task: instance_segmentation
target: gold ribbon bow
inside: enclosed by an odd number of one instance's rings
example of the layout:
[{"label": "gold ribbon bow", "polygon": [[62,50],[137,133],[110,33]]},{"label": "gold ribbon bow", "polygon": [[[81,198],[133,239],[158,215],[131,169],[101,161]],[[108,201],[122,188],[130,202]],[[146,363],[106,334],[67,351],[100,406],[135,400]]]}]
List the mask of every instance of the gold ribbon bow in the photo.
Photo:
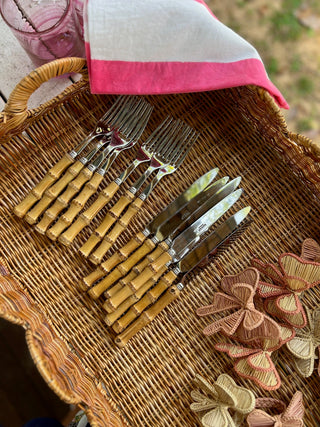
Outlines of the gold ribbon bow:
[{"label": "gold ribbon bow", "polygon": [[273,416],[268,414],[260,409],[255,409],[249,414],[247,418],[247,422],[249,427],[303,427],[304,425],[303,421],[304,411],[303,397],[301,392],[297,391],[294,395],[288,407],[282,414]]},{"label": "gold ribbon bow", "polygon": [[221,288],[225,293],[219,292],[215,293],[213,299],[213,303],[207,306],[201,307],[196,311],[199,316],[204,316],[232,309],[238,310],[229,315],[212,323],[203,330],[204,335],[212,335],[220,331],[229,336],[234,336],[242,341],[248,341],[252,335],[255,339],[262,339],[272,337],[276,339],[280,337],[280,330],[277,323],[264,313],[258,311],[255,307],[253,299],[259,282],[259,272],[254,268],[248,268],[239,274],[222,277]]},{"label": "gold ribbon bow", "polygon": [[237,386],[233,379],[226,374],[221,374],[212,387],[203,377],[197,375],[194,382],[198,389],[191,392],[191,396],[194,401],[190,406],[191,410],[199,414],[200,421],[203,427],[237,427],[236,421],[230,416],[229,409],[241,414],[247,414],[251,412],[255,405],[255,397],[251,391],[243,387]]}]

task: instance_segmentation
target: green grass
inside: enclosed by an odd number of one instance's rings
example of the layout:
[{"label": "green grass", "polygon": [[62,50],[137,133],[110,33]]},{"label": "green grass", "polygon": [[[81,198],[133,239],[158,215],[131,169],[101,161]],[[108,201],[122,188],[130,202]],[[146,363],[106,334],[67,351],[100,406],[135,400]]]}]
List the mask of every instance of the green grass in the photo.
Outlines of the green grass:
[{"label": "green grass", "polygon": [[297,126],[299,130],[299,132],[302,132],[311,130],[314,128],[312,119],[308,118],[303,118],[305,119],[301,119],[297,122]]},{"label": "green grass", "polygon": [[312,93],[314,89],[314,83],[310,78],[306,77],[300,77],[297,81],[296,86],[297,90],[300,95],[308,95]]},{"label": "green grass", "polygon": [[298,72],[301,71],[303,63],[300,56],[299,55],[295,55],[292,59],[290,63],[290,71],[294,72]]},{"label": "green grass", "polygon": [[281,41],[296,40],[300,37],[304,29],[297,19],[291,11],[283,11],[279,12],[275,12],[271,18],[271,22],[272,30],[276,39]]},{"label": "green grass", "polygon": [[279,66],[278,59],[274,57],[273,57],[266,61],[266,69],[269,76],[273,76],[279,72]]}]

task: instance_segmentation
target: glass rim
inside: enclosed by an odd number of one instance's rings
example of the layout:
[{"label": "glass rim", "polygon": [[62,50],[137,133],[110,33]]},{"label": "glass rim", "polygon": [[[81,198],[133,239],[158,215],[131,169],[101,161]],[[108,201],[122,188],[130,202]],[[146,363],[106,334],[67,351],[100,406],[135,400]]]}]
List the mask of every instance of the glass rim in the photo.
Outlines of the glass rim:
[{"label": "glass rim", "polygon": [[1,1],[0,4],[0,14],[8,26],[15,31],[21,34],[23,34],[31,36],[35,36],[35,35],[39,36],[44,35],[48,33],[57,27],[65,17],[67,14],[69,10],[71,4],[71,0],[65,0],[66,2],[66,7],[64,12],[57,22],[49,28],[48,29],[35,32],[26,31],[20,30],[14,27],[6,18],[3,13],[3,9],[1,6]]}]

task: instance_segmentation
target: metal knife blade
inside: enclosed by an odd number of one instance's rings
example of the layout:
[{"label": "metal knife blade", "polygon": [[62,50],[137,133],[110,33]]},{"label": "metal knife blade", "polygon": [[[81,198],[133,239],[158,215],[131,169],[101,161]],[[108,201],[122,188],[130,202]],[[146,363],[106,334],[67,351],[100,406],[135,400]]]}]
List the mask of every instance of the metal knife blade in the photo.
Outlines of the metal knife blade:
[{"label": "metal knife blade", "polygon": [[175,267],[178,267],[180,273],[186,274],[193,269],[207,256],[230,237],[249,214],[251,207],[248,206],[242,209],[235,214],[230,217],[222,224],[218,227],[197,246],[184,256],[180,261]]},{"label": "metal knife blade", "polygon": [[184,192],[180,195],[163,211],[151,222],[147,225],[144,231],[147,234],[152,234],[156,232],[158,228],[161,224],[169,219],[185,206],[187,203],[200,193],[212,182],[219,172],[219,168],[214,168],[202,176],[197,180]]},{"label": "metal knife blade", "polygon": [[203,234],[208,231],[209,228],[239,199],[243,191],[244,190],[240,189],[235,191],[227,196],[217,204],[215,205],[184,231],[175,238],[170,248],[170,255],[172,255],[172,262],[178,262],[200,239]]},{"label": "metal knife blade", "polygon": [[[207,189],[206,189],[199,195],[197,197],[202,203],[196,204],[194,199],[185,206],[182,210],[172,217],[169,221],[162,224],[158,229],[154,237],[160,241],[166,239],[170,239],[169,244],[182,232],[186,229],[186,227],[191,225],[212,207],[234,191],[239,185],[241,181],[241,177],[237,177],[228,183],[220,187],[215,193],[214,190],[214,184]],[[221,180],[217,181],[217,184],[224,179],[223,177]]]}]

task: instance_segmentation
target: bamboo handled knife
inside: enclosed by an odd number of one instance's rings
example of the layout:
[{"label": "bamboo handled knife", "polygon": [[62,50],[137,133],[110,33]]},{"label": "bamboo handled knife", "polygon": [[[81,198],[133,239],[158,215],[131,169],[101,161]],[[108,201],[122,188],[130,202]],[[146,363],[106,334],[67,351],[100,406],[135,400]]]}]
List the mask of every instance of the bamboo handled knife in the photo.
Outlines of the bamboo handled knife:
[{"label": "bamboo handled knife", "polygon": [[[143,297],[136,305],[139,304],[139,310],[134,311],[135,305],[119,320],[122,320],[122,329],[126,324],[125,315],[128,321],[132,321],[140,310],[141,316],[136,320],[119,335],[116,337],[115,342],[118,347],[124,347],[131,338],[147,325],[166,307],[177,298],[185,286],[186,276],[209,255],[215,252],[220,245],[230,238],[247,216],[252,208],[246,207],[229,218],[215,230],[195,248],[181,259],[159,282],[156,286]],[[182,275],[181,281],[167,289],[177,278]],[[158,300],[145,311],[142,311],[146,308],[155,300]]]}]

